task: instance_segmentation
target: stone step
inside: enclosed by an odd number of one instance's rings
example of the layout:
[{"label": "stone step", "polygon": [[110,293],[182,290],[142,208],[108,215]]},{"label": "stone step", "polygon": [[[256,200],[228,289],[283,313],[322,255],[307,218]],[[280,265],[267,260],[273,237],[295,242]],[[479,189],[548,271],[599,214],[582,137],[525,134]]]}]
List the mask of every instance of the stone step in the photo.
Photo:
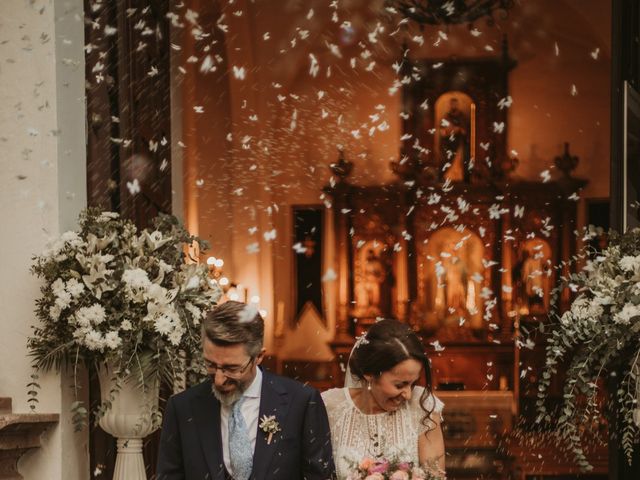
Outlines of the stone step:
[{"label": "stone step", "polygon": [[0,414],[12,413],[12,399],[9,397],[0,397]]}]

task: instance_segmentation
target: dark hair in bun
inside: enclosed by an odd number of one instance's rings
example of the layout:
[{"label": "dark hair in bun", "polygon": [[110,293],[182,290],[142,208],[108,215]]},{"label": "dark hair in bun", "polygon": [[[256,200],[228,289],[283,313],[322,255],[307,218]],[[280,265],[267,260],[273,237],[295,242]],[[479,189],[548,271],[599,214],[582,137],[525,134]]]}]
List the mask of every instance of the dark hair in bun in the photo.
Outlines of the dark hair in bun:
[{"label": "dark hair in bun", "polygon": [[422,342],[415,332],[407,324],[391,319],[384,319],[371,326],[365,336],[359,339],[349,361],[350,373],[361,381],[365,381],[365,375],[371,375],[378,378],[382,373],[389,371],[402,362],[409,359],[413,359],[421,363],[425,373],[426,387],[420,399],[421,408],[426,412],[422,422],[425,426],[429,426],[428,420],[435,407],[435,398],[432,403],[433,407],[430,411],[425,405],[427,400],[432,395],[432,375],[429,361],[424,349]]}]

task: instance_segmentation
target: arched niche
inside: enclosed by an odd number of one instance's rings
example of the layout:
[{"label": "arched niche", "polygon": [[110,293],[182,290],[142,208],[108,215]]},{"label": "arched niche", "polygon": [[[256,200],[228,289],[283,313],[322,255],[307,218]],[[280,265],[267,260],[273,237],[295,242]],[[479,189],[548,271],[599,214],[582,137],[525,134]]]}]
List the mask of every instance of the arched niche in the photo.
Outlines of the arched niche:
[{"label": "arched niche", "polygon": [[475,158],[476,120],[476,104],[470,96],[462,91],[453,90],[444,93],[438,97],[434,105],[436,130],[434,137],[434,151],[438,161],[439,174],[442,179],[454,181],[469,181],[471,161]]},{"label": "arched niche", "polygon": [[431,330],[454,326],[464,326],[474,329],[481,329],[484,306],[482,291],[485,281],[483,259],[485,246],[479,236],[471,231],[461,232],[448,226],[433,232],[423,250],[424,257],[421,263],[423,270],[422,281],[418,288],[418,294],[421,313],[421,327]]},{"label": "arched niche", "polygon": [[517,250],[515,263],[512,272],[516,306],[520,315],[533,315],[548,312],[550,300],[550,290],[553,283],[552,252],[550,244],[547,240],[536,237],[524,241]]}]

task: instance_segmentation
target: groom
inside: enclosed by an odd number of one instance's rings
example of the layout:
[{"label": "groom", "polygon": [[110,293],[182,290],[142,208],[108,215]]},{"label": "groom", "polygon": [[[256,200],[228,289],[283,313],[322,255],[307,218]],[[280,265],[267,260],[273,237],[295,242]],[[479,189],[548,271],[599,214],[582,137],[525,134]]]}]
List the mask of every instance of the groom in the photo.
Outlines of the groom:
[{"label": "groom", "polygon": [[157,480],[298,480],[319,480],[334,479],[335,473],[327,415],[322,399],[316,390],[287,378],[275,375],[258,368],[264,357],[263,339],[264,321],[256,309],[239,302],[227,301],[209,313],[202,325],[202,340],[204,361],[210,380],[171,397],[166,405],[160,443],[157,471]]}]

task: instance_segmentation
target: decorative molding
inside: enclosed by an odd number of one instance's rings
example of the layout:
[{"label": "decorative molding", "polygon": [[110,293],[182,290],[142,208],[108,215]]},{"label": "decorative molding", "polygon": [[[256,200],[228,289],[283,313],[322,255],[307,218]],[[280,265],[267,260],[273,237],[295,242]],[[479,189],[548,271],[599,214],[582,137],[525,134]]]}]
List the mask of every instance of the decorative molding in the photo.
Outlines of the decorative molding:
[{"label": "decorative molding", "polygon": [[18,461],[25,452],[41,446],[40,436],[48,428],[59,422],[59,414],[12,413],[11,398],[0,398],[0,479],[10,479],[14,480],[23,478],[18,471]]}]

